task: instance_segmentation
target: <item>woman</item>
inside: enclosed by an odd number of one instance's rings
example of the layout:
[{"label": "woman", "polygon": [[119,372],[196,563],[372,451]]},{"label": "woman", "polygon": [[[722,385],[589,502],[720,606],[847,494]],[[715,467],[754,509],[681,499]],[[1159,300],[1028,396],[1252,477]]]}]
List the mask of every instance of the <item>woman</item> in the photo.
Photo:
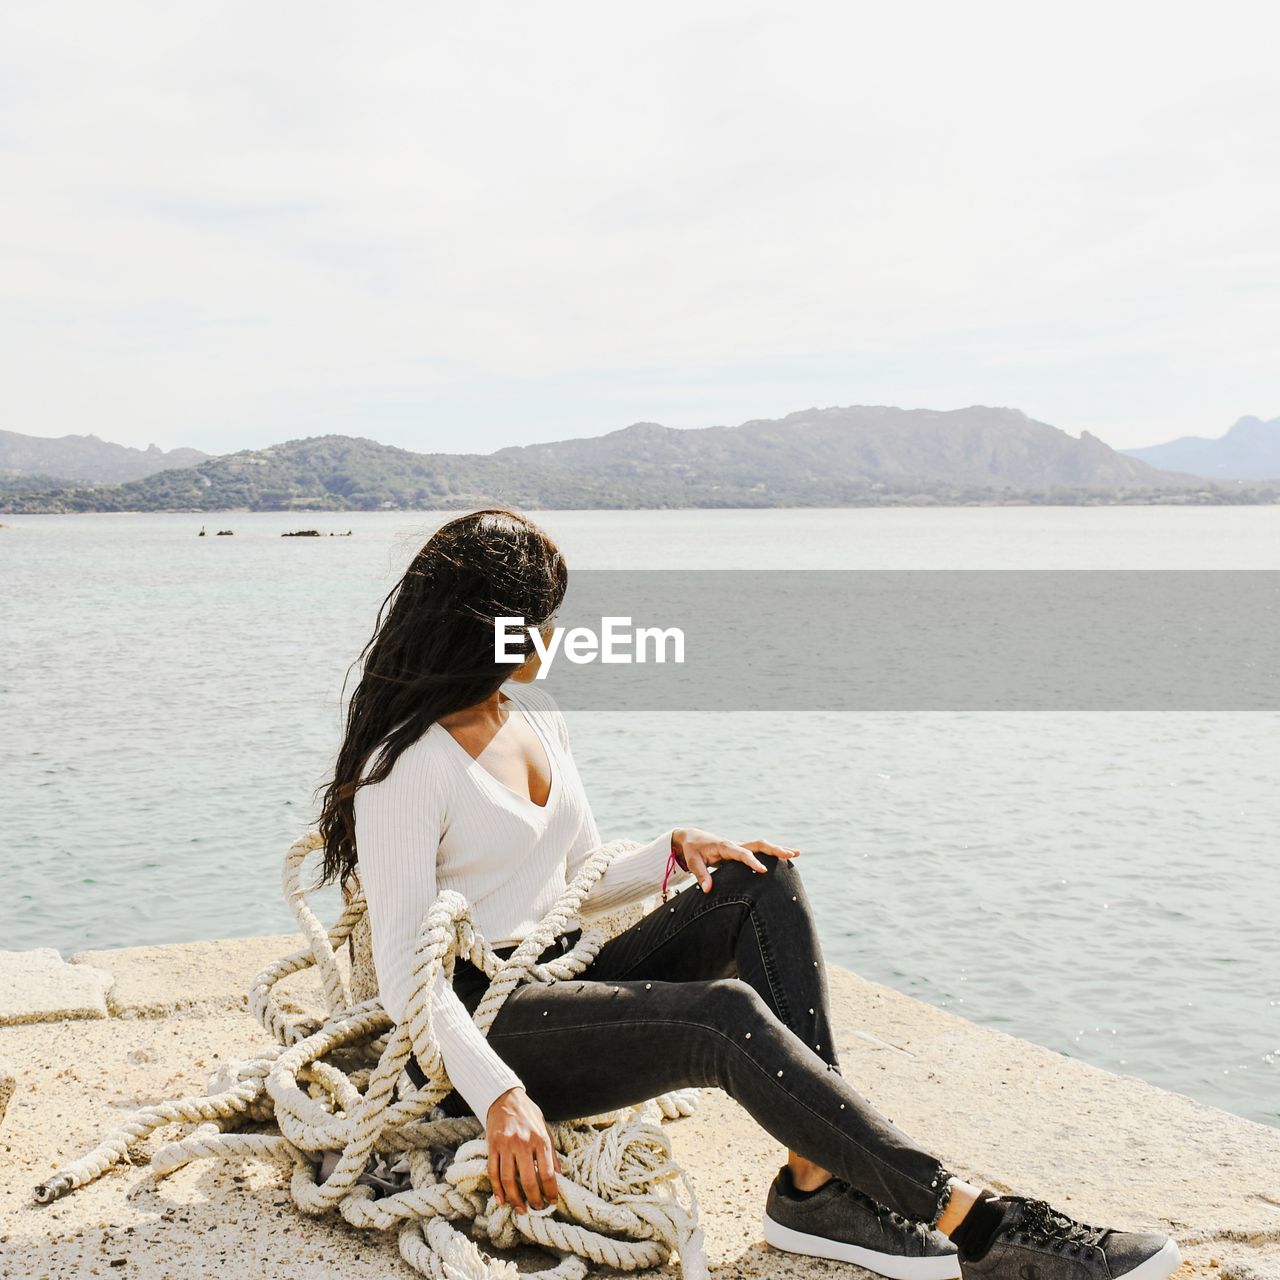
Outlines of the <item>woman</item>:
[{"label": "woman", "polygon": [[[493,1194],[520,1212],[555,1202],[557,1164],[546,1122],[596,1114],[687,1086],[720,1086],[789,1151],[767,1195],[765,1239],[784,1250],[852,1262],[901,1280],[990,1277],[994,1280],[1161,1280],[1179,1263],[1177,1245],[1163,1236],[1112,1231],[1077,1223],[1041,1201],[990,1194],[949,1174],[940,1162],[878,1112],[841,1077],[833,1042],[824,969],[794,850],[760,840],[737,842],[694,828],[675,827],[613,861],[582,904],[582,922],[653,895],[669,875],[682,891],[607,944],[578,980],[521,986],[507,1000],[485,1038],[470,1020],[487,980],[465,961],[431,992],[435,1025],[453,1092],[444,1102],[451,1114],[473,1113],[485,1123]],[[455,889],[469,901],[479,930],[505,955],[536,925],[601,839],[572,757],[565,722],[548,695],[529,686],[540,661],[530,645],[519,669],[494,661],[493,619],[513,616],[547,629],[565,594],[567,567],[552,540],[532,522],[506,510],[483,510],[448,521],[429,539],[379,611],[319,824],[325,843],[324,881],[357,876],[366,895],[381,999],[392,1019],[403,1018],[409,994],[411,954],[421,920],[441,889]],[[558,940],[547,955],[571,946],[577,931]]]}]

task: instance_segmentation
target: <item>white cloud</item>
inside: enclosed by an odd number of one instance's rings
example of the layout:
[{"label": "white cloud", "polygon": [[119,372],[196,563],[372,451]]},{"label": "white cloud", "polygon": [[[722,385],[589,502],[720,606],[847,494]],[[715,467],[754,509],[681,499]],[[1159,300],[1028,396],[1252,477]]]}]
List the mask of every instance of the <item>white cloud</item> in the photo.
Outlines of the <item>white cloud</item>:
[{"label": "white cloud", "polygon": [[1016,403],[1036,416],[1126,444],[1223,429],[1241,412],[1280,413],[1274,353],[1280,318],[1280,139],[1270,62],[1279,23],[1268,5],[1080,4],[1056,13],[1028,4],[767,5],[704,4],[379,5],[7,6],[0,33],[0,157],[9,194],[0,211],[2,425],[46,435],[88,430],[120,441],[228,449],[336,429],[417,447],[474,448],[614,427],[640,417],[688,426],[776,413],[816,403]]}]

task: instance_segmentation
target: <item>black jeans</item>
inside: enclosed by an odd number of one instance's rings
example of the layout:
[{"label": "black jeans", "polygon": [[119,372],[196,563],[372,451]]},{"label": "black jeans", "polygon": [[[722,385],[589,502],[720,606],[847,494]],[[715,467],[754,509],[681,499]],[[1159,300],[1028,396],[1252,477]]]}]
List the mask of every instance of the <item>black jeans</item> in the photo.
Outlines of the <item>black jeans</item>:
[{"label": "black jeans", "polygon": [[[520,1077],[528,1094],[550,1121],[573,1119],[630,1105],[672,1090],[692,1086],[722,1088],[778,1141],[910,1219],[933,1223],[946,1203],[948,1171],[872,1106],[840,1074],[829,1016],[827,983],[812,915],[798,871],[787,861],[764,858],[768,873],[754,873],[740,863],[723,863],[715,869],[713,892],[705,895],[695,884],[604,945],[593,963],[575,980],[521,986],[509,997],[490,1028],[489,1043]],[[486,989],[483,974],[460,962],[454,988],[472,1012]],[[470,1114],[465,1102],[454,1092],[442,1104],[449,1114]],[[412,1054],[408,1071],[419,1084],[425,1080]]]}]

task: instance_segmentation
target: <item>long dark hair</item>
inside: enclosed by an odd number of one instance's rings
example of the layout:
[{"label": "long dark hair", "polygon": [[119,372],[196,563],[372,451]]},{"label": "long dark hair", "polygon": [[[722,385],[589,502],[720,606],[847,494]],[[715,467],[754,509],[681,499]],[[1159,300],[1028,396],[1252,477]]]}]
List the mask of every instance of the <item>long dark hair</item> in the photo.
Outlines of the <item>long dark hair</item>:
[{"label": "long dark hair", "polygon": [[[324,842],[323,864],[317,885],[346,881],[357,869],[353,798],[360,786],[386,779],[399,755],[440,718],[490,697],[516,668],[494,660],[493,620],[500,616],[523,617],[528,626],[544,627],[560,607],[567,585],[567,569],[561,553],[549,536],[528,518],[507,509],[494,508],[472,512],[448,521],[428,539],[381,605],[373,634],[353,667],[362,664],[362,675],[349,703],[344,736],[331,781],[320,788],[324,793],[318,828]],[[360,777],[370,753],[385,740],[386,745],[371,771]],[[533,649],[526,632],[525,654]],[[512,640],[507,651],[520,647]]]}]

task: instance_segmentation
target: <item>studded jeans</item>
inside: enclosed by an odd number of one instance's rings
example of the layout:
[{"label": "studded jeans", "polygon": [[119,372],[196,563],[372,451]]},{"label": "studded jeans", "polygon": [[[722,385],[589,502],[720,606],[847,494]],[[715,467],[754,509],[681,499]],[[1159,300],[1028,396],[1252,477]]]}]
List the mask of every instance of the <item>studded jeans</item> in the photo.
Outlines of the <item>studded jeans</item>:
[{"label": "studded jeans", "polygon": [[[790,862],[765,858],[765,875],[733,862],[716,867],[712,893],[704,894],[695,884],[604,945],[593,964],[576,980],[521,986],[510,996],[490,1028],[489,1043],[520,1077],[529,1096],[551,1121],[604,1112],[686,1086],[719,1087],[741,1105],[775,1139],[908,1218],[934,1224],[949,1198],[948,1171],[850,1086],[840,1074],[829,1016],[827,984],[814,923],[798,870]],[[474,1010],[486,986],[482,973],[459,963],[454,986],[467,1009]],[[444,1100],[447,1113],[469,1114],[456,1092]],[[410,1057],[410,1075],[423,1080],[416,1060]]]}]

